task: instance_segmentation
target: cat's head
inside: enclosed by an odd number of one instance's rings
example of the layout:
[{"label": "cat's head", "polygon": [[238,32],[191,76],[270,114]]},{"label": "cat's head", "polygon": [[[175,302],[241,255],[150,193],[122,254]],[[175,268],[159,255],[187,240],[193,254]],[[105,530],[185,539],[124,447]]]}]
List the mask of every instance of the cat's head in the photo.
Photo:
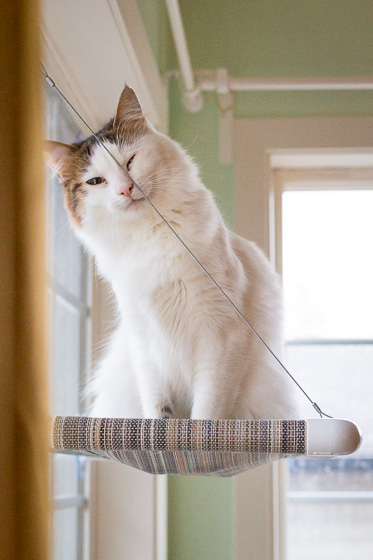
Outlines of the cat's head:
[{"label": "cat's head", "polygon": [[46,157],[47,163],[57,174],[63,185],[66,206],[72,225],[76,230],[88,223],[92,225],[101,218],[106,219],[111,216],[120,216],[127,221],[137,219],[143,212],[149,212],[149,205],[140,191],[132,182],[136,183],[153,203],[160,206],[170,197],[169,185],[175,183],[175,177],[188,163],[185,155],[173,141],[158,133],[147,123],[135,94],[129,87],[125,87],[120,97],[115,117],[96,135],[129,174],[131,180],[110,156],[94,135],[80,142],[70,145],[54,142],[47,142]]}]

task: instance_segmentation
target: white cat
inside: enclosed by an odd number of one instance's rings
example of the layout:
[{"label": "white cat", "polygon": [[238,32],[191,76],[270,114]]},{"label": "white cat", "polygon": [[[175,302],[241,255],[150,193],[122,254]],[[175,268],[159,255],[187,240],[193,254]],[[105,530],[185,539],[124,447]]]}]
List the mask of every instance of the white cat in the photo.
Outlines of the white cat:
[{"label": "white cat", "polygon": [[[47,161],[63,182],[65,203],[73,229],[84,245],[95,257],[99,272],[110,284],[118,302],[119,324],[90,385],[95,400],[89,413],[93,416],[214,419],[223,418],[293,418],[297,417],[291,381],[267,350],[244,323],[138,190],[93,136],[70,146],[54,142],[48,142]],[[201,182],[195,164],[177,143],[157,132],[146,122],[134,92],[126,86],[121,95],[116,115],[97,135],[131,176],[273,350],[281,355],[281,293],[279,281],[262,252],[252,243],[227,230],[211,193]]]}]

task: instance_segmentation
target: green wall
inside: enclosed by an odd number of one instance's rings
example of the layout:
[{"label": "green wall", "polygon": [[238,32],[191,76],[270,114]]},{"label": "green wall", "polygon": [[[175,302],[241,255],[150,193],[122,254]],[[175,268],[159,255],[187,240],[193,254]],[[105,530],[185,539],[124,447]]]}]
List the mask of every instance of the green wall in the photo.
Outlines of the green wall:
[{"label": "green wall", "polygon": [[[373,76],[373,0],[179,0],[194,70],[205,69],[227,68],[233,77],[274,77]],[[217,479],[169,477],[169,560],[234,560],[234,479]],[[218,111],[213,93],[204,95],[205,103],[201,113],[189,114],[182,105],[180,91],[176,80],[170,80],[170,135],[184,146],[199,165],[204,182],[214,193],[228,224],[232,226],[234,187],[232,166],[220,164],[218,156]],[[235,117],[359,116],[373,115],[373,93],[369,91],[348,92],[304,92],[236,93]],[[178,67],[163,0],[137,0],[161,71]]]},{"label": "green wall", "polygon": [[199,113],[189,113],[182,105],[179,87],[176,80],[172,80],[170,86],[170,136],[182,144],[198,165],[200,170],[200,174],[205,185],[213,191],[220,208],[228,224],[232,226],[234,185],[233,167],[229,165],[224,165],[219,162],[219,154],[218,110],[215,101],[214,94],[204,94],[204,107]]},{"label": "green wall", "polygon": [[234,484],[233,479],[220,479],[201,477],[189,477],[169,476],[169,560],[234,560],[234,502],[233,498]]},{"label": "green wall", "polygon": [[137,0],[137,4],[145,27],[147,32],[152,49],[160,71],[162,74],[167,70],[173,47],[170,29],[168,23],[168,18],[164,0]]},{"label": "green wall", "polygon": [[[302,76],[370,74],[373,60],[372,43],[372,29],[373,5],[371,0],[235,0],[229,2],[223,0],[181,0],[180,4],[194,68],[214,68],[218,66],[229,68],[232,75],[245,77],[259,75],[276,76],[291,75]],[[170,65],[175,66],[174,53],[170,53]]]},{"label": "green wall", "polygon": [[[236,0],[229,2],[222,0],[181,0],[180,4],[183,16],[193,68],[214,69],[221,67],[228,68],[232,77],[307,77],[330,76],[372,76],[373,62],[373,2],[368,0]],[[274,93],[236,93],[237,100],[235,114],[240,117],[281,117],[317,115],[373,115],[373,100],[371,92],[278,92]],[[169,50],[168,67],[178,67],[174,51]]]}]

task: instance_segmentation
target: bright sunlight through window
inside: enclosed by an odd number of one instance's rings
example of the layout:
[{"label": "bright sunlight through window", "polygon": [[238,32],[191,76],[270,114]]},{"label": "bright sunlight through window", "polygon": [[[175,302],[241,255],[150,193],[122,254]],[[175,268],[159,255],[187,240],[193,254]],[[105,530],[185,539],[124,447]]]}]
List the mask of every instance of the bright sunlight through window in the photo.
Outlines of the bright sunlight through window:
[{"label": "bright sunlight through window", "polygon": [[319,191],[288,191],[283,194],[283,245],[284,292],[286,311],[286,339],[373,339],[373,299],[372,295],[373,279],[373,190],[344,190]]},{"label": "bright sunlight through window", "polygon": [[289,461],[287,504],[287,560],[331,560],[365,560],[370,556],[373,544],[373,410],[371,404],[373,383],[373,184],[368,188],[323,190],[314,180],[309,189],[284,191],[282,199],[282,242],[286,340],[287,344],[286,360],[289,368],[322,409],[336,417],[350,418],[359,424],[363,432],[363,445],[352,457],[332,459],[296,459]]}]

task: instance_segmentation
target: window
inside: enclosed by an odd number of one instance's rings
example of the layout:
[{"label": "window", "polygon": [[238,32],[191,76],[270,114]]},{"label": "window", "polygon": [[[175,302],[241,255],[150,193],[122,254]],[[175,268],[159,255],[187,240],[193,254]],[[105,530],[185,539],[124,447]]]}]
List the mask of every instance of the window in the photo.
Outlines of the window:
[{"label": "window", "polygon": [[[363,444],[357,453],[348,457],[329,460],[319,459],[295,459],[288,462],[287,521],[287,547],[286,560],[317,558],[321,560],[332,558],[362,560],[369,557],[373,544],[372,524],[373,519],[373,411],[367,399],[373,388],[373,256],[373,223],[371,219],[373,207],[373,172],[369,170],[307,170],[276,171],[277,201],[281,216],[282,238],[281,264],[283,276],[285,308],[286,361],[288,367],[305,389],[322,409],[336,417],[347,417],[357,422],[362,429],[364,437]],[[306,401],[305,416],[309,417],[312,413]]]},{"label": "window", "polygon": [[[129,83],[136,91],[145,113],[157,129],[167,132],[168,123],[168,97],[135,0],[128,2],[94,2],[94,8],[89,0],[82,0],[72,9],[72,3],[46,0],[43,4],[40,26],[43,40],[43,63],[56,84],[93,129],[97,130],[113,116],[120,92],[124,83]],[[85,529],[84,518],[88,516],[87,495],[83,490],[89,476],[84,473],[85,463],[71,457],[61,455],[52,459],[56,464],[55,475],[56,505],[55,560],[88,559],[89,555],[96,560],[109,560],[108,555],[122,557],[124,549],[126,558],[166,558],[167,532],[167,478],[153,480],[145,474],[110,461],[88,461],[90,490],[89,497],[90,536],[88,545],[88,533]],[[52,322],[54,389],[53,413],[72,414],[84,413],[84,403],[79,402],[79,387],[83,386],[90,354],[91,324],[92,320],[93,362],[99,359],[101,350],[113,324],[110,300],[103,285],[97,276],[90,287],[83,279],[92,277],[89,263],[85,259],[68,226],[62,206],[60,187],[49,182],[50,206],[54,213],[49,227],[56,235],[49,234],[52,258],[50,263]],[[68,142],[74,141],[81,132],[48,87],[50,95],[48,114],[48,138]],[[91,42],[99,28],[101,41]],[[56,251],[53,245],[63,246],[63,251]],[[67,330],[71,331],[68,340],[63,340]],[[71,385],[64,375],[69,371]],[[98,81],[97,76],[106,77]],[[91,290],[93,302],[91,311]]]},{"label": "window", "polygon": [[[49,260],[50,327],[51,361],[50,365],[51,379],[51,410],[53,415],[78,415],[83,413],[85,404],[81,396],[89,366],[90,344],[90,317],[91,313],[90,262],[80,247],[69,225],[63,202],[62,188],[57,178],[50,174],[47,185]],[[53,560],[81,560],[88,558],[87,535],[87,482],[86,463],[84,458],[58,454],[52,457],[54,508],[54,519]],[[57,94],[49,88],[46,101],[47,113],[47,138],[68,143],[78,140],[80,136],[80,131]]]}]

